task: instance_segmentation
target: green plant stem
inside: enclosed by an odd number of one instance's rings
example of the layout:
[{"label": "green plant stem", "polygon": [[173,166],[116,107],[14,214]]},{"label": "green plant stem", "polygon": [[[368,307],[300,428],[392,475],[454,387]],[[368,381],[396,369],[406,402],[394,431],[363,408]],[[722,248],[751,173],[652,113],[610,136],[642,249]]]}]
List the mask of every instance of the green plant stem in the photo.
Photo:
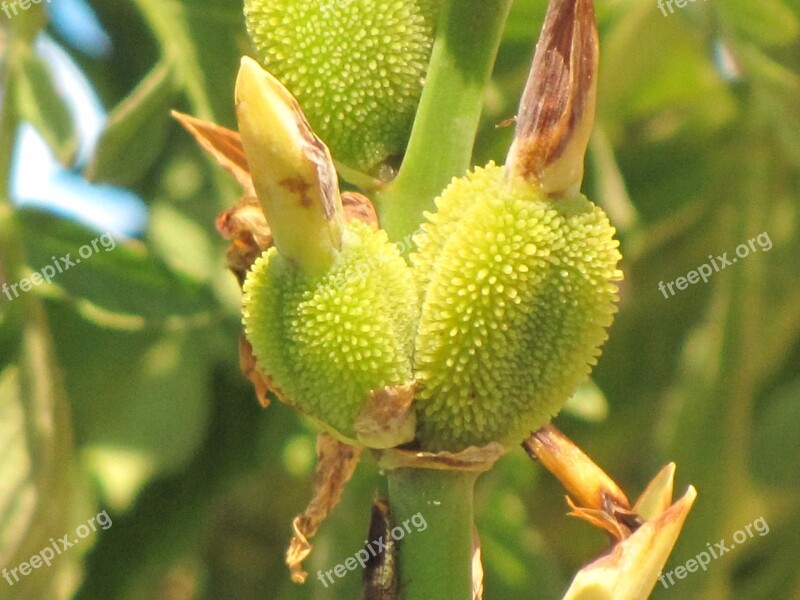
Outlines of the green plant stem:
[{"label": "green plant stem", "polygon": [[423,211],[433,209],[433,200],[455,176],[462,176],[471,165],[472,152],[483,106],[485,88],[488,84],[512,0],[444,0],[440,15],[426,81],[403,163],[395,180],[376,196],[382,225],[392,239],[398,240],[415,231],[421,222]]},{"label": "green plant stem", "polygon": [[[424,211],[434,209],[433,200],[455,176],[463,175],[471,165],[472,152],[483,106],[485,88],[488,84],[512,0],[445,0],[442,6],[426,82],[403,163],[396,179],[377,194],[376,200],[382,226],[393,240],[404,239],[420,226]],[[427,522],[427,529],[406,534],[399,543],[398,586],[400,600],[468,600],[472,598],[473,495],[477,471],[399,468],[389,471],[389,493],[394,527],[400,526],[418,514]]]},{"label": "green plant stem", "polygon": [[428,526],[422,530],[413,528],[399,541],[398,586],[400,600],[468,600],[472,598],[472,570],[473,494],[475,482],[479,473],[470,471],[414,468],[399,468],[389,471],[388,476],[393,527],[401,526],[407,519],[419,524],[423,518]]}]

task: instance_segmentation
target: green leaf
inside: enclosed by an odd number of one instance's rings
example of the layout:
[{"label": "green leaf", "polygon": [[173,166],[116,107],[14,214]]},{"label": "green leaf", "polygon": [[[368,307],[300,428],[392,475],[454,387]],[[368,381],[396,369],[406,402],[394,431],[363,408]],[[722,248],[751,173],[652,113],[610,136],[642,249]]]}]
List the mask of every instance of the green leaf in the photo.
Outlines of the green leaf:
[{"label": "green leaf", "polygon": [[573,395],[563,407],[563,411],[579,419],[589,422],[602,422],[607,418],[609,409],[607,400],[602,390],[590,379],[578,386],[578,387]]},{"label": "green leaf", "polygon": [[629,126],[640,121],[654,119],[649,132],[650,136],[665,137],[682,127],[690,127],[693,135],[716,128],[730,120],[734,113],[733,99],[708,58],[706,49],[685,20],[672,16],[665,19],[659,10],[646,3],[627,2],[620,16],[603,37],[600,69],[601,77],[598,93],[598,122],[605,126],[613,143],[621,134],[613,125],[627,122]]},{"label": "green leaf", "polygon": [[72,162],[78,149],[78,140],[71,114],[59,88],[55,84],[50,66],[31,51],[27,51],[22,54],[23,58],[17,64],[15,75],[15,98],[17,110],[22,119],[29,122],[43,137],[60,162],[68,167]]},{"label": "green leaf", "polygon": [[[187,277],[174,273],[161,261],[154,257],[142,243],[134,240],[113,240],[109,234],[101,234],[84,227],[35,210],[22,210],[19,214],[30,270],[45,275],[45,270],[52,274],[49,283],[42,281],[31,289],[42,294],[63,298],[73,302],[84,316],[112,327],[116,324],[123,327],[138,329],[148,322],[152,324],[175,316],[198,319],[210,319],[214,304],[209,291],[203,286]],[[134,319],[119,320],[120,316]]]},{"label": "green leaf", "polygon": [[149,244],[154,253],[161,257],[165,264],[169,265],[174,272],[186,274],[198,281],[210,281],[218,273],[221,264],[217,257],[218,245],[213,245],[208,234],[191,216],[177,210],[170,203],[157,201],[151,205],[151,216],[148,231]]},{"label": "green leaf", "polygon": [[749,0],[730,0],[724,2],[717,3],[717,8],[724,23],[734,31],[736,35],[765,46],[778,46],[787,45],[795,42],[800,28],[800,20],[783,0],[762,0],[756,3]]},{"label": "green leaf", "polygon": [[213,86],[207,85],[207,79],[200,60],[200,51],[198,40],[193,38],[183,3],[172,0],[134,0],[156,38],[162,46],[164,56],[169,58],[180,77],[180,84],[185,92],[196,115],[201,118],[213,120],[214,114],[208,91]]},{"label": "green leaf", "polygon": [[547,2],[542,0],[516,0],[512,6],[503,35],[504,41],[524,44],[527,48],[528,61],[533,51],[533,45],[539,33],[546,10]]},{"label": "green leaf", "polygon": [[0,530],[0,546],[4,551],[0,556],[3,565],[10,564],[14,555],[8,555],[9,550],[14,551],[23,543],[35,508],[36,487],[32,479],[30,455],[27,448],[25,417],[22,405],[19,377],[19,369],[15,366],[8,366],[0,375],[0,436],[3,440],[3,447],[0,453],[0,468],[3,472],[2,485],[0,489],[0,510],[2,514],[2,526]]},{"label": "green leaf", "polygon": [[[13,589],[12,597],[21,600],[45,598],[65,600],[78,575],[78,564],[82,554],[90,545],[89,540],[82,541],[63,555],[54,555],[50,566],[43,565],[27,573],[13,571],[50,545],[50,539],[74,532],[74,518],[79,505],[74,490],[71,436],[65,396],[53,376],[48,337],[37,319],[33,319],[17,332],[22,338],[14,352],[16,361],[7,365],[0,373],[0,469],[3,475],[0,479],[0,564],[8,569]],[[90,514],[81,508],[76,522],[84,521]],[[0,580],[1,590],[10,585],[8,580]]]},{"label": "green leaf", "polygon": [[174,78],[170,67],[162,61],[143,79],[133,92],[118,105],[111,114],[90,162],[84,173],[89,181],[110,183],[121,186],[129,186],[141,178],[160,155],[171,124],[169,110],[176,96]]},{"label": "green leaf", "polygon": [[54,333],[58,356],[64,370],[65,387],[73,401],[76,444],[80,449],[83,462],[97,482],[106,502],[113,508],[121,510],[128,508],[142,487],[155,476],[179,469],[189,461],[203,441],[209,420],[209,395],[208,382],[211,371],[207,359],[209,336],[207,331],[115,331],[87,322],[63,305],[51,304],[48,317],[60,326]]},{"label": "green leaf", "polygon": [[740,51],[741,60],[749,75],[755,83],[754,98],[753,104],[760,110],[766,123],[771,126],[777,139],[782,143],[786,157],[797,165],[800,165],[800,140],[796,134],[800,127],[800,110],[797,99],[800,94],[800,76],[787,65],[781,64],[753,45],[748,45]]},{"label": "green leaf", "polygon": [[800,428],[800,380],[797,380],[776,392],[761,412],[761,417],[755,428],[754,440],[753,467],[755,478],[772,486],[797,488],[800,483],[800,436],[796,435]]}]

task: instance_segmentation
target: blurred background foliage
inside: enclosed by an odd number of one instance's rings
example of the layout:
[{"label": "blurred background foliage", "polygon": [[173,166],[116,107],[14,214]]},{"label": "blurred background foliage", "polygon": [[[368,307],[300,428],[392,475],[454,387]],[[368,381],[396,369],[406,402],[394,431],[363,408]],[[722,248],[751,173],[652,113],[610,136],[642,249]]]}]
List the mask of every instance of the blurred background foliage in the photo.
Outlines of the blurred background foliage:
[{"label": "blurred background foliage", "polygon": [[[364,540],[371,501],[384,485],[371,458],[365,457],[332,518],[323,525],[307,566],[313,577],[303,587],[290,583],[283,559],[292,520],[310,496],[315,444],[313,429],[278,402],[262,411],[238,368],[238,288],[224,266],[225,243],[214,230],[214,216],[237,199],[236,188],[167,114],[170,107],[234,128],[232,89],[239,55],[249,52],[239,0],[51,0],[49,24],[40,4],[11,19],[0,13],[3,118],[0,133],[0,277],[10,284],[110,230],[118,245],[12,301],[0,298],[0,567],[12,568],[105,508],[114,524],[12,587],[0,579],[0,598],[156,599],[359,598],[360,576],[351,573],[326,590],[312,575],[352,556]],[[597,0],[602,55],[597,123],[587,162],[586,193],[606,209],[619,231],[625,258],[620,310],[593,382],[556,422],[635,497],[663,463],[678,462],[678,490],[693,482],[700,494],[666,569],[672,569],[762,516],[771,532],[748,541],[668,590],[658,585],[652,597],[709,600],[800,599],[800,493],[800,198],[800,0],[713,0],[694,2],[665,16],[653,0]],[[479,481],[477,503],[489,599],[558,599],[575,570],[608,547],[603,534],[565,516],[564,491],[519,449]],[[516,0],[488,95],[475,161],[503,160],[514,128],[496,126],[514,114],[544,12],[545,0]],[[666,300],[656,287],[765,231],[774,244]]]}]

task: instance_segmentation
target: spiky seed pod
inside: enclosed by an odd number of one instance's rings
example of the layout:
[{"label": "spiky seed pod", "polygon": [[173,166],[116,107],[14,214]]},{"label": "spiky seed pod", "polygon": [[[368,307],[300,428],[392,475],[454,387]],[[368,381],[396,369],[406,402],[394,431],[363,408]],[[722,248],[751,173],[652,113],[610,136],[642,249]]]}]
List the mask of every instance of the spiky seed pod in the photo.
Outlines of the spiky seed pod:
[{"label": "spiky seed pod", "polygon": [[411,355],[416,298],[411,270],[383,231],[375,231],[361,222],[350,222],[344,226],[341,250],[329,270],[321,275],[310,275],[272,249],[264,253],[249,272],[243,288],[243,318],[246,334],[260,367],[281,391],[284,398],[340,437],[352,442],[357,436],[353,426],[371,391],[385,387],[406,384],[412,380]]},{"label": "spiky seed pod", "polygon": [[403,153],[414,117],[432,44],[432,22],[438,0],[244,0],[247,27],[262,64],[281,80],[299,101],[315,131],[331,149],[336,160],[364,171],[371,171],[386,158]]},{"label": "spiky seed pod", "polygon": [[423,300],[415,347],[415,369],[421,388],[418,397],[418,437],[425,448],[454,450],[491,441],[515,442],[547,422],[562,406],[596,360],[616,309],[616,280],[620,280],[618,242],[604,212],[579,194],[585,153],[593,121],[597,81],[598,41],[592,0],[551,0],[518,114],[516,134],[504,168],[491,165],[452,182],[437,201],[437,209],[417,239],[420,252],[411,259],[417,270]]},{"label": "spiky seed pod", "polygon": [[411,397],[411,343],[417,301],[410,268],[383,231],[358,220],[347,222],[330,153],[310,127],[298,103],[285,87],[252,59],[243,58],[236,84],[236,108],[241,138],[258,200],[268,221],[275,244],[255,261],[244,281],[243,316],[245,329],[258,368],[270,381],[270,388],[340,437],[374,447],[390,447],[413,439],[415,415],[409,408]]},{"label": "spiky seed pod", "polygon": [[415,344],[415,367],[421,390],[417,398],[418,436],[424,447],[434,450],[457,450],[494,441],[516,442],[548,421],[558,411],[595,362],[616,309],[619,252],[615,232],[602,210],[580,195],[553,201],[538,188],[507,172],[506,168],[491,164],[454,181],[437,200],[437,209],[416,239],[420,251],[411,257],[424,298]]}]

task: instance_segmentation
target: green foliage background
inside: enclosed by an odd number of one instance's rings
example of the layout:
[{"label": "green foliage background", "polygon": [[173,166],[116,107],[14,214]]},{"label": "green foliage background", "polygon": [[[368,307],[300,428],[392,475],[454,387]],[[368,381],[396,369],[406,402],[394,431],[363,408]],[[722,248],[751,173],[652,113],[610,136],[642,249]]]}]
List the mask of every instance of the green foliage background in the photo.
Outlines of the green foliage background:
[{"label": "green foliage background", "polygon": [[[305,587],[290,583],[283,561],[292,519],[309,497],[314,464],[314,432],[279,402],[262,411],[237,366],[238,291],[224,264],[225,243],[214,230],[214,216],[238,197],[236,188],[167,114],[170,106],[234,128],[232,90],[239,55],[249,52],[239,0],[94,0],[93,6],[114,40],[114,54],[103,62],[75,56],[108,107],[118,107],[87,176],[128,186],[147,200],[150,218],[146,235],[59,277],[56,283],[0,307],[0,567],[12,567],[105,508],[114,525],[12,588],[0,579],[0,598],[155,599],[358,598],[359,576],[352,573],[326,590],[313,576],[354,554],[364,541],[371,501],[384,484],[371,457],[365,457],[339,508],[317,536]],[[601,53],[599,107],[584,188],[608,213],[621,234],[625,274],[619,315],[594,376],[608,406],[607,417],[566,412],[555,421],[635,497],[663,463],[678,462],[678,492],[692,482],[700,494],[666,569],[672,569],[762,516],[771,532],[755,537],[668,590],[659,585],[652,597],[709,600],[800,598],[800,493],[800,197],[800,0],[712,0],[696,2],[665,17],[652,0],[597,0]],[[479,481],[477,503],[489,599],[557,599],[576,570],[608,546],[603,534],[565,516],[564,491],[519,449]],[[504,159],[513,130],[494,127],[515,112],[543,15],[545,0],[516,0],[486,103],[475,163]],[[11,210],[4,190],[0,199],[0,268],[9,282],[24,264],[35,270],[98,235],[78,225],[32,210]],[[14,81],[24,114],[66,160],[74,149],[73,126],[53,90],[46,67],[22,49],[1,44],[5,82]],[[766,230],[774,245],[667,299],[656,288]],[[0,166],[7,167],[14,108],[6,103],[0,135]]]}]

